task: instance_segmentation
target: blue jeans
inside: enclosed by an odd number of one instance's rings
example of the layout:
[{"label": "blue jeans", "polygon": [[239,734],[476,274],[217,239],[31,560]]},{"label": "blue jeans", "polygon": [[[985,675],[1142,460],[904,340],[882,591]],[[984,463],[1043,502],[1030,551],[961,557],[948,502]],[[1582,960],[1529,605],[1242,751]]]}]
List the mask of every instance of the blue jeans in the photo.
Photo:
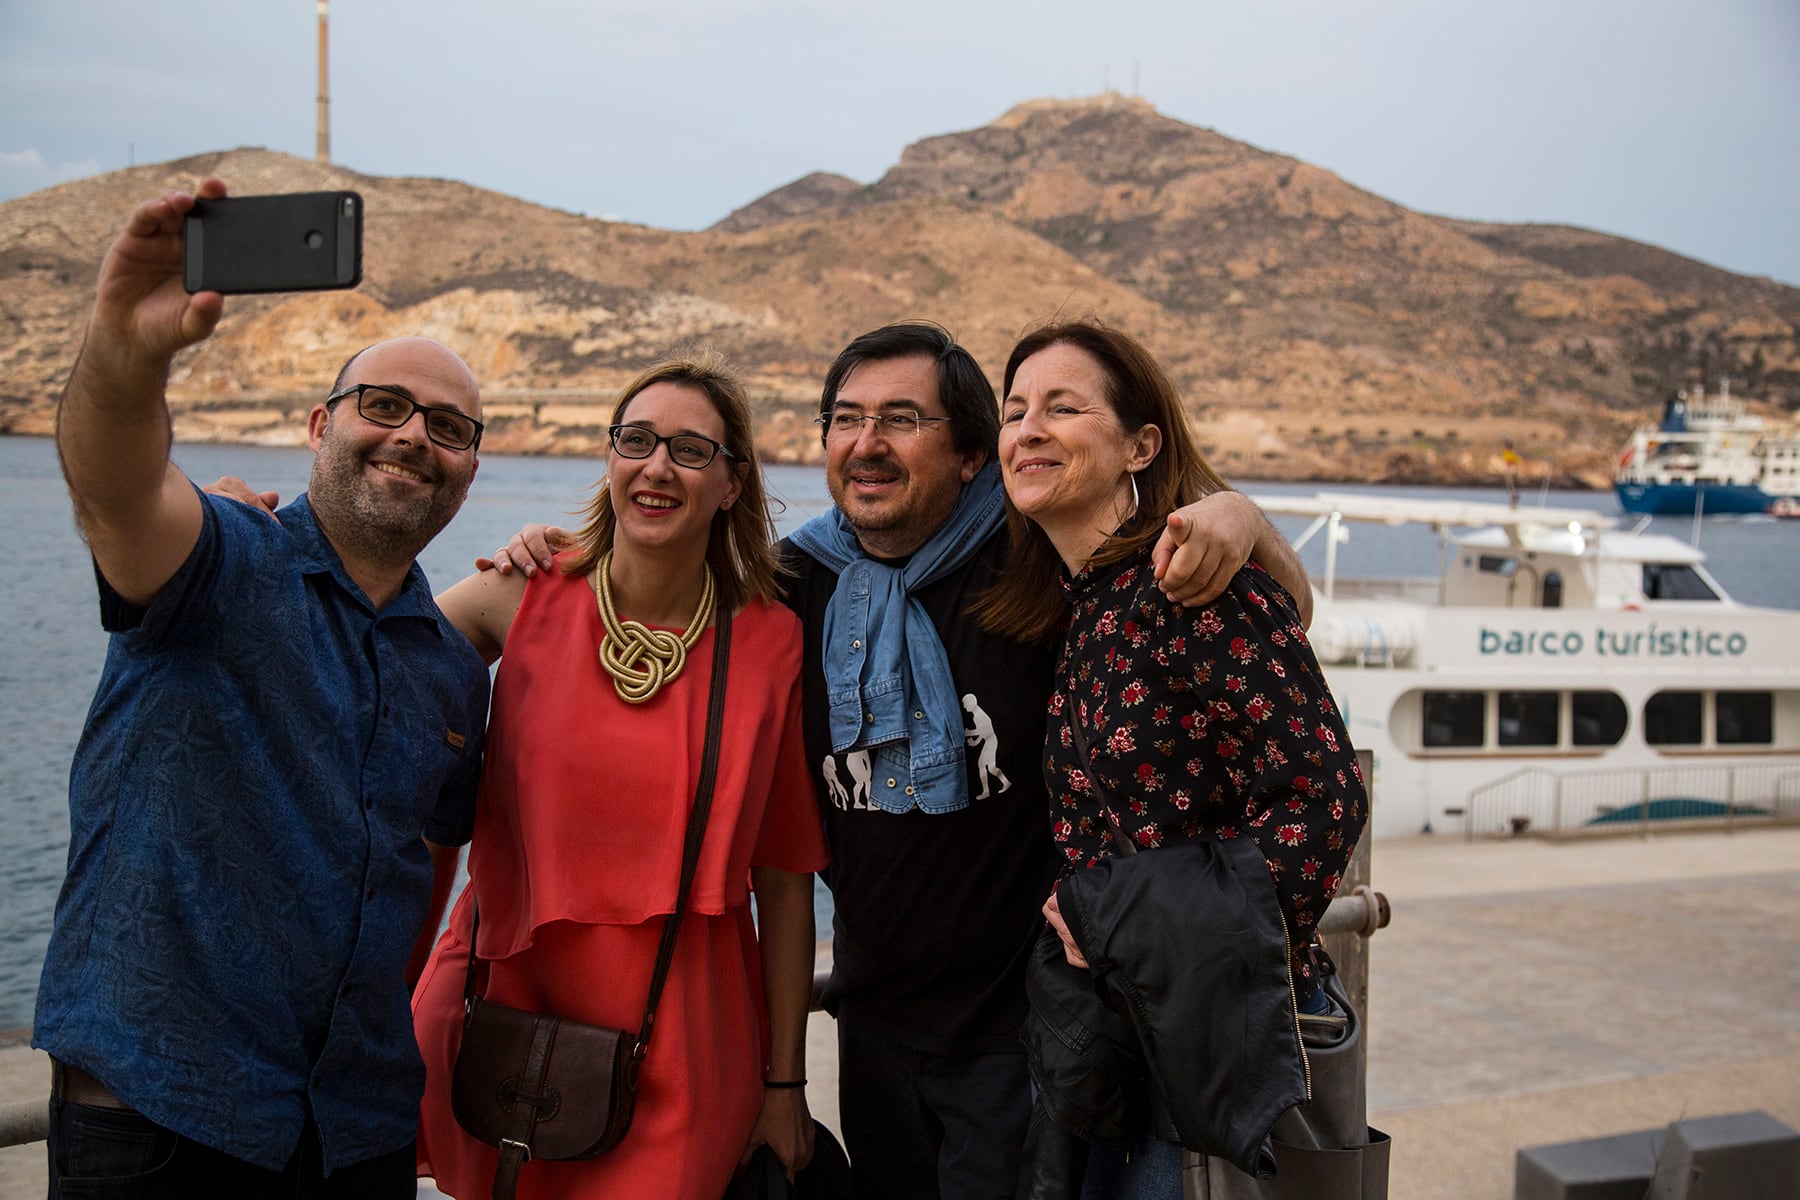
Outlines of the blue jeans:
[{"label": "blue jeans", "polygon": [[1182,1200],[1182,1152],[1179,1146],[1146,1135],[1129,1154],[1099,1147],[1091,1148],[1080,1200]]},{"label": "blue jeans", "polygon": [[51,1097],[49,1144],[49,1200],[104,1197],[108,1200],[187,1200],[202,1196],[228,1196],[259,1200],[278,1197],[299,1200],[402,1200],[418,1193],[414,1145],[322,1175],[317,1128],[308,1120],[294,1156],[282,1171],[264,1169],[180,1136],[132,1110],[78,1104]]}]

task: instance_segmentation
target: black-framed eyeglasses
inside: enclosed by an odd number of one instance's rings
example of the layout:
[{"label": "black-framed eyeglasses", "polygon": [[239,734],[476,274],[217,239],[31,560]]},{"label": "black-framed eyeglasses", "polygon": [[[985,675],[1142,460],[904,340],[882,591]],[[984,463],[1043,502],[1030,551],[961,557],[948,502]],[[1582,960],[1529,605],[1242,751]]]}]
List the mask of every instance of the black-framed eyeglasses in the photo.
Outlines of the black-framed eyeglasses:
[{"label": "black-framed eyeglasses", "polygon": [[456,409],[423,405],[403,393],[382,385],[358,383],[329,396],[324,403],[328,409],[350,395],[356,396],[358,413],[367,421],[388,428],[398,428],[406,424],[416,412],[423,415],[426,434],[433,443],[451,450],[468,450],[477,446],[484,428],[483,423]]},{"label": "black-framed eyeglasses", "polygon": [[840,410],[814,419],[814,423],[821,426],[827,438],[853,439],[859,436],[865,422],[874,422],[878,433],[885,438],[904,438],[916,435],[931,425],[948,422],[952,418],[945,416],[925,416],[915,410],[900,409],[871,414]]},{"label": "black-framed eyeglasses", "polygon": [[670,462],[688,469],[699,470],[709,465],[721,453],[730,461],[736,461],[739,457],[722,444],[699,434],[681,434],[662,436],[643,426],[627,424],[609,426],[612,449],[626,458],[643,459],[651,457],[659,444],[668,446]]}]

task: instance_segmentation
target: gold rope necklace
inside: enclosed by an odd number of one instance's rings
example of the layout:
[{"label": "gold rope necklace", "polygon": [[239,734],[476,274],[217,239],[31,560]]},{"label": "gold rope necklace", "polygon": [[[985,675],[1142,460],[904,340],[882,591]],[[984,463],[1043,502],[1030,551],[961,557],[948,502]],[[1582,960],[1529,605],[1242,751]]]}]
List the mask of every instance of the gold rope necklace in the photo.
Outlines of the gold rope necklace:
[{"label": "gold rope necklace", "polygon": [[614,609],[609,569],[613,553],[609,550],[595,567],[593,578],[599,614],[606,634],[598,651],[601,664],[613,679],[614,687],[621,699],[630,704],[641,704],[653,698],[665,684],[677,678],[685,666],[687,654],[713,617],[715,605],[715,585],[710,565],[705,566],[702,592],[696,612],[685,631],[680,636],[664,630],[653,630],[634,620],[621,621]]}]

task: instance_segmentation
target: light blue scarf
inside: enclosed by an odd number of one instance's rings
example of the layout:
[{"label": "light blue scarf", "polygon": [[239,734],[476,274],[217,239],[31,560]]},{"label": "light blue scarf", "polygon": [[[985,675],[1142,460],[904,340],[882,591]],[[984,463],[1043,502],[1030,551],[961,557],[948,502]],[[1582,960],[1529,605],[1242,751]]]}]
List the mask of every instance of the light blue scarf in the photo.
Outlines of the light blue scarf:
[{"label": "light blue scarf", "polygon": [[822,650],[833,751],[866,752],[870,757],[869,803],[899,814],[916,807],[928,813],[952,812],[969,806],[963,710],[944,647],[927,613],[911,594],[965,564],[1004,521],[1004,500],[997,463],[989,462],[963,490],[951,515],[902,567],[890,566],[868,558],[840,509],[813,519],[791,535],[793,544],[840,576],[825,613]]}]

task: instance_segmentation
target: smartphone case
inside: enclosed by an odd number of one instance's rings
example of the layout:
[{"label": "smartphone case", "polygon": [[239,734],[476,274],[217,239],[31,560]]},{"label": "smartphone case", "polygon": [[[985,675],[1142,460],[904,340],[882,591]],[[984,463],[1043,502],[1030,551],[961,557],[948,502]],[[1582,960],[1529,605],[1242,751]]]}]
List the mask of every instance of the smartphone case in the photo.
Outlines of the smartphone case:
[{"label": "smartphone case", "polygon": [[363,205],[361,196],[352,190],[260,196],[197,201],[184,221],[184,285],[187,292],[214,291],[227,294],[243,294],[352,288],[360,282]]}]

